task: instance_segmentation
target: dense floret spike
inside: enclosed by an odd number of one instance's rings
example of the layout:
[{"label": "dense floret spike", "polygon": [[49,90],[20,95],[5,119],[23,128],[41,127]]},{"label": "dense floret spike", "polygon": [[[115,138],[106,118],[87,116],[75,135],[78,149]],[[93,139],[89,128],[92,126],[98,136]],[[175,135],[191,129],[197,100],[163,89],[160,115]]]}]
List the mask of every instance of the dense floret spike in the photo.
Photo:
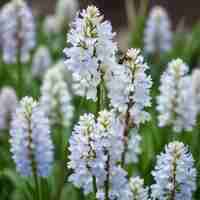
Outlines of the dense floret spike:
[{"label": "dense floret spike", "polygon": [[16,109],[18,102],[15,90],[12,88],[7,86],[2,88],[0,94],[0,129],[2,130],[8,129],[10,128],[10,124],[11,118]]},{"label": "dense floret spike", "polygon": [[199,115],[200,109],[200,69],[194,69],[192,73],[192,86],[194,97],[195,99],[198,112]]},{"label": "dense floret spike", "polygon": [[73,173],[69,179],[74,185],[78,187],[83,188],[86,194],[94,191],[92,185],[92,181],[93,177],[95,177],[97,189],[97,193],[96,195],[98,199],[104,200],[108,195],[111,200],[119,199],[120,200],[129,200],[132,196],[128,182],[127,174],[118,164],[120,161],[123,150],[123,143],[122,139],[123,127],[122,123],[118,120],[113,112],[109,112],[105,110],[100,112],[96,121],[94,114],[86,114],[81,117],[79,123],[75,126],[74,130],[70,139],[70,144],[69,148],[70,152],[68,167],[73,169]]},{"label": "dense floret spike", "polygon": [[138,177],[131,177],[129,181],[130,186],[133,196],[132,200],[149,200],[149,196],[148,194],[149,188],[144,186],[144,180],[137,176]]},{"label": "dense floret spike", "polygon": [[56,65],[48,70],[45,75],[41,89],[41,97],[40,101],[47,115],[50,119],[51,124],[54,125],[60,125],[66,127],[70,125],[73,115],[74,107],[73,109],[72,100],[72,96],[70,93],[67,82],[65,81],[64,74],[65,74],[64,70],[61,65]]},{"label": "dense floret spike", "polygon": [[13,117],[11,129],[10,131],[11,139],[10,138],[12,156],[17,168],[17,170],[21,175],[26,176],[37,175],[35,176],[47,177],[50,173],[52,165],[53,159],[53,145],[51,140],[48,119],[45,114],[42,108],[39,104],[30,97],[24,97],[20,102],[20,104],[16,111],[15,115]]},{"label": "dense floret spike", "polygon": [[68,47],[64,49],[64,53],[66,57],[65,63],[67,68],[72,71],[74,83],[74,88],[77,95],[83,96],[88,99],[97,100],[97,88],[102,81],[104,75],[107,71],[113,64],[110,60],[115,60],[116,45],[113,41],[114,34],[112,31],[112,27],[109,21],[103,21],[103,17],[97,8],[93,6],[89,6],[86,10],[84,10],[78,14],[75,20],[72,24],[69,32],[67,38]]},{"label": "dense floret spike", "polygon": [[159,6],[155,6],[151,11],[148,19],[146,25],[144,35],[144,50],[148,53],[152,54],[152,53],[156,54],[160,53],[167,52],[171,49],[172,45],[172,40],[171,23],[169,18],[165,9]]},{"label": "dense floret spike", "polygon": [[156,183],[151,186],[152,193],[151,191],[151,196],[153,200],[192,200],[193,193],[196,189],[196,177],[197,173],[194,165],[194,161],[192,156],[187,147],[183,143],[175,141],[165,146],[165,152],[160,154],[157,158],[157,161],[155,169],[152,174]]},{"label": "dense floret spike", "polygon": [[40,78],[42,78],[46,71],[50,68],[52,64],[52,60],[49,49],[48,48],[44,46],[40,46],[37,50],[33,57],[32,66],[32,71],[33,77]]},{"label": "dense floret spike", "polygon": [[166,70],[163,74],[161,78],[161,84],[159,88],[160,94],[157,98],[157,111],[159,112],[158,119],[160,128],[161,127],[169,125],[172,125],[175,132],[181,132],[182,130],[191,131],[194,126],[196,122],[197,108],[194,96],[191,82],[192,82],[191,78],[188,74],[188,67],[181,59],[177,59],[170,62]]},{"label": "dense floret spike", "polygon": [[123,65],[119,65],[112,69],[109,74],[107,83],[108,89],[108,95],[111,101],[111,104],[115,109],[124,114],[129,113],[130,117],[133,124],[138,126],[146,121],[150,119],[149,113],[145,111],[145,108],[151,106],[150,89],[152,85],[151,77],[146,73],[149,67],[144,61],[144,57],[140,54],[140,50],[136,49],[129,49],[125,56],[124,60]]},{"label": "dense floret spike", "polygon": [[26,2],[22,0],[12,0],[12,1],[8,3],[2,8],[1,17],[1,27],[2,41],[3,55],[3,59],[5,63],[16,63],[19,57],[20,63],[24,63],[28,61],[30,57],[30,51],[34,48],[35,44],[35,24],[31,9],[27,6]]}]

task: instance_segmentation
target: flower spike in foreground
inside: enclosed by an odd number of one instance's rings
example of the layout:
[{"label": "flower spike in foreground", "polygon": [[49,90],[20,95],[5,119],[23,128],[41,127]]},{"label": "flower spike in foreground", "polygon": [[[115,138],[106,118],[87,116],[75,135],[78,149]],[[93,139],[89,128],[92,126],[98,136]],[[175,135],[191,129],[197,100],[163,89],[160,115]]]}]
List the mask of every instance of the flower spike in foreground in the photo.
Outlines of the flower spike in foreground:
[{"label": "flower spike in foreground", "polygon": [[10,138],[12,156],[17,168],[17,170],[21,175],[25,176],[38,175],[36,176],[46,177],[49,175],[52,164],[53,158],[53,147],[52,142],[50,136],[50,132],[48,120],[39,104],[30,97],[24,97],[20,102],[20,104],[16,111],[15,115],[13,117],[11,129],[10,131],[11,139]]},{"label": "flower spike in foreground", "polygon": [[172,33],[170,29],[171,29],[171,23],[166,11],[165,10],[165,9],[159,6],[157,6],[152,9],[146,25],[144,36],[144,48],[147,53],[161,53],[166,52],[170,50],[172,45]]},{"label": "flower spike in foreground", "polygon": [[129,182],[131,190],[133,194],[133,196],[132,200],[149,200],[148,196],[148,192],[149,188],[148,187],[144,187],[144,180],[139,177],[131,177]]},{"label": "flower spike in foreground", "polygon": [[187,147],[185,147],[183,143],[175,141],[169,144],[165,147],[165,152],[160,154],[157,158],[157,163],[155,169],[152,174],[156,183],[151,186],[152,194],[152,199],[155,200],[192,200],[193,193],[196,189],[196,177],[197,173],[194,167],[194,161],[192,156]]},{"label": "flower spike in foreground", "polygon": [[191,77],[187,75],[188,71],[188,67],[181,59],[177,59],[170,62],[166,70],[163,74],[161,78],[161,84],[159,88],[160,94],[157,98],[157,110],[159,113],[158,119],[160,128],[168,125],[172,125],[174,132],[181,132],[182,130],[191,131],[194,126],[196,122],[197,108],[194,96],[191,81],[192,83]]},{"label": "flower spike in foreground", "polygon": [[114,34],[112,31],[112,27],[109,21],[103,21],[103,17],[97,8],[93,6],[89,6],[87,9],[82,11],[75,19],[71,26],[70,33],[69,31],[67,39],[68,47],[64,48],[64,53],[66,57],[65,63],[67,68],[72,71],[74,82],[74,88],[77,95],[82,96],[95,101],[97,96],[97,88],[101,82],[105,73],[112,63],[110,60],[115,60],[115,53],[117,49],[116,45],[113,41]]},{"label": "flower spike in foreground", "polygon": [[108,196],[110,200],[132,200],[132,194],[128,183],[127,174],[118,164],[121,158],[121,155],[123,151],[123,144],[122,137],[123,127],[119,120],[117,120],[113,112],[109,112],[105,110],[100,112],[99,111],[99,116],[96,121],[94,114],[86,114],[80,117],[79,123],[75,126],[74,130],[70,139],[70,144],[69,148],[70,152],[68,167],[73,170],[73,174],[68,179],[76,186],[83,189],[85,194],[89,193],[94,192],[93,185],[93,181],[95,177],[96,183],[97,191],[96,195],[97,199],[102,200],[107,199]]},{"label": "flower spike in foreground", "polygon": [[149,113],[145,111],[145,108],[150,107],[151,105],[150,89],[152,85],[151,77],[146,73],[149,67],[144,61],[144,57],[140,54],[140,50],[136,49],[129,49],[126,54],[123,63],[123,65],[119,65],[112,70],[108,77],[107,85],[108,87],[108,95],[111,101],[111,105],[117,110],[121,113],[130,115],[131,120],[133,124],[138,126],[146,121],[150,119]]},{"label": "flower spike in foreground", "polygon": [[24,63],[28,61],[30,57],[30,51],[34,48],[35,44],[35,24],[32,12],[28,6],[27,5],[25,1],[21,0],[12,0],[12,1],[8,3],[3,7],[1,15],[1,25],[2,43],[3,55],[3,59],[5,63],[16,63],[18,55],[19,55],[19,59],[21,63]]}]

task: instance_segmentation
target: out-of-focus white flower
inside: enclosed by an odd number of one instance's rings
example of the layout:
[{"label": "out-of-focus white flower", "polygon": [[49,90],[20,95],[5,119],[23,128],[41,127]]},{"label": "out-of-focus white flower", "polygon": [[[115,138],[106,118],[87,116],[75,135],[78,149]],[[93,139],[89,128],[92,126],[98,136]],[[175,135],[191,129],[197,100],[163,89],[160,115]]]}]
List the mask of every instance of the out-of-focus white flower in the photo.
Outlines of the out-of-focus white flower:
[{"label": "out-of-focus white flower", "polygon": [[42,78],[44,74],[47,70],[52,64],[52,59],[48,48],[44,46],[42,46],[38,48],[33,58],[32,68],[32,72],[33,76],[38,78]]},{"label": "out-of-focus white flower", "polygon": [[66,23],[71,21],[75,16],[79,7],[79,4],[77,0],[58,0],[57,3],[56,7],[55,14],[58,18],[60,20],[60,24],[62,24],[62,25]]},{"label": "out-of-focus white flower", "polygon": [[8,129],[10,125],[10,121],[13,113],[15,112],[17,104],[17,97],[14,89],[10,87],[3,87],[0,94],[0,129]]},{"label": "out-of-focus white flower", "polygon": [[171,23],[166,11],[165,10],[165,9],[159,6],[155,6],[151,11],[148,19],[147,22],[144,34],[144,48],[147,53],[159,53],[166,52],[170,50],[172,45],[172,40]]},{"label": "out-of-focus white flower", "polygon": [[15,63],[17,60],[18,55],[19,57],[20,62],[24,63],[28,61],[30,57],[30,51],[34,48],[35,44],[35,24],[32,12],[25,2],[26,1],[20,0],[12,0],[12,1],[8,3],[2,8],[1,17],[1,29],[2,39],[3,55],[3,59],[5,63]]},{"label": "out-of-focus white flower", "polygon": [[192,85],[194,96],[196,102],[198,113],[199,115],[200,109],[200,69],[195,69],[194,71],[193,69],[192,76]]},{"label": "out-of-focus white flower", "polygon": [[65,63],[68,69],[72,71],[74,82],[74,88],[77,95],[83,96],[89,99],[96,100],[97,94],[97,87],[101,82],[103,78],[103,74],[107,71],[111,63],[111,59],[115,60],[116,45],[113,41],[114,34],[112,31],[112,27],[109,21],[103,21],[103,18],[100,14],[99,10],[95,6],[90,6],[85,10],[84,10],[77,16],[75,20],[72,24],[69,32],[67,38],[68,47],[64,49],[66,59]]},{"label": "out-of-focus white flower", "polygon": [[43,29],[45,33],[50,34],[54,34],[62,32],[66,27],[67,29],[67,24],[74,18],[79,7],[78,1],[76,0],[58,0],[56,6],[55,14],[46,16],[45,21],[44,19]]},{"label": "out-of-focus white flower", "polygon": [[92,181],[93,177],[95,177],[97,188],[97,193],[96,195],[98,199],[103,200],[105,199],[105,188],[107,184],[109,188],[108,194],[110,200],[131,200],[132,195],[130,189],[127,178],[126,179],[127,174],[121,167],[117,165],[121,158],[123,150],[123,143],[122,139],[123,129],[123,125],[115,116],[113,112],[104,111],[99,112],[99,116],[96,121],[93,114],[86,114],[80,117],[79,123],[75,126],[74,130],[70,139],[70,144],[69,148],[70,152],[68,167],[73,169],[73,173],[69,179],[76,186],[82,188],[86,194],[92,192],[93,192]]},{"label": "out-of-focus white flower", "polygon": [[51,68],[46,72],[41,89],[41,99],[40,101],[46,113],[49,117],[52,124],[58,124],[66,126],[70,126],[69,125],[73,116],[73,113],[74,109],[72,105],[72,97],[69,91],[67,83],[64,79],[64,75],[62,66],[58,65],[60,66],[55,66]]},{"label": "out-of-focus white flower", "polygon": [[123,65],[117,65],[111,69],[107,79],[108,95],[111,101],[111,105],[121,113],[125,113],[129,112],[133,124],[138,125],[150,119],[149,113],[145,111],[145,108],[151,106],[150,89],[152,85],[151,76],[147,75],[146,71],[149,67],[145,62],[144,64],[144,59],[140,53],[139,49],[129,49],[124,59]]},{"label": "out-of-focus white flower", "polygon": [[151,196],[153,200],[163,200],[167,199],[182,200],[192,200],[193,193],[196,189],[196,177],[197,173],[194,167],[194,161],[192,156],[187,147],[185,147],[183,143],[175,141],[169,144],[165,148],[165,152],[160,154],[157,158],[157,163],[155,169],[152,174],[156,183],[151,186],[152,191]]},{"label": "out-of-focus white flower", "polygon": [[58,33],[60,29],[59,28],[58,20],[57,19],[55,15],[49,15],[45,17],[43,24],[43,30],[46,34],[50,34],[54,33],[52,34]]},{"label": "out-of-focus white flower", "polygon": [[191,81],[192,83],[191,77],[187,75],[188,71],[188,67],[181,59],[177,59],[170,62],[167,69],[163,74],[161,78],[161,84],[159,88],[161,94],[157,98],[157,109],[159,113],[158,119],[159,121],[159,126],[161,127],[169,125],[172,125],[174,131],[179,132],[183,130],[191,131],[194,126],[196,122],[197,108],[195,100],[193,93],[192,86]]},{"label": "out-of-focus white flower", "polygon": [[148,193],[149,188],[148,187],[144,187],[144,180],[137,176],[138,177],[131,177],[129,181],[130,186],[133,196],[132,200],[149,200]]},{"label": "out-of-focus white flower", "polygon": [[141,141],[142,139],[138,132],[137,128],[133,129],[129,135],[131,135],[128,137],[130,137],[127,144],[127,150],[126,154],[125,161],[127,164],[130,163],[137,163],[138,161],[138,157],[141,153]]},{"label": "out-of-focus white flower", "polygon": [[17,170],[21,175],[25,176],[38,175],[36,176],[47,177],[49,174],[52,166],[53,158],[53,145],[50,136],[50,131],[49,127],[48,118],[46,118],[45,114],[41,106],[35,101],[29,97],[24,97],[21,101],[19,106],[16,111],[15,115],[13,117],[11,129],[10,131],[11,139],[10,138],[12,156],[17,168]]}]

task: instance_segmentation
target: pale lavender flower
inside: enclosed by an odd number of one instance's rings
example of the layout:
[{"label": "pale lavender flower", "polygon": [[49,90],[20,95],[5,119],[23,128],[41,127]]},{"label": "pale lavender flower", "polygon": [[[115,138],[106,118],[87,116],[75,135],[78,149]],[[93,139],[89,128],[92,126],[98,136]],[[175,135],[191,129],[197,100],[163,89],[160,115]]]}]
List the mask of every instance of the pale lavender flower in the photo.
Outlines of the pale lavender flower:
[{"label": "pale lavender flower", "polygon": [[1,89],[0,96],[0,129],[9,129],[10,123],[11,118],[13,113],[15,112],[17,104],[17,98],[16,93],[14,89],[10,87],[4,87]]},{"label": "pale lavender flower", "polygon": [[[127,178],[126,179],[127,174],[117,163],[120,161],[123,150],[123,143],[122,139],[123,127],[122,123],[116,118],[113,112],[104,111],[99,112],[99,116],[96,121],[93,114],[86,114],[80,117],[79,123],[75,126],[74,130],[70,139],[70,144],[69,148],[70,152],[68,167],[73,169],[73,173],[69,179],[75,186],[82,188],[86,194],[93,192],[92,181],[95,176],[97,188],[97,192],[96,197],[100,200],[105,200],[105,189],[106,181],[108,181],[109,189],[109,198],[112,200],[116,199],[119,200],[127,200],[131,199],[131,193]],[[109,173],[109,180],[106,178]]]},{"label": "pale lavender flower", "polygon": [[44,74],[47,70],[48,69],[51,67],[52,63],[52,59],[48,48],[44,46],[40,46],[37,50],[33,57],[32,66],[32,72],[33,76],[38,78],[42,78]]},{"label": "pale lavender flower", "polygon": [[129,133],[129,137],[127,145],[127,150],[126,154],[125,161],[127,164],[132,163],[138,163],[138,158],[141,153],[142,149],[141,151],[141,143],[142,139],[139,133],[138,134],[138,130],[135,128],[136,129],[132,129],[130,135]]},{"label": "pale lavender flower", "polygon": [[159,121],[159,126],[162,127],[169,125],[172,125],[174,131],[181,132],[182,130],[191,131],[194,126],[196,122],[197,108],[195,100],[193,93],[192,84],[191,85],[192,80],[190,76],[188,76],[188,67],[181,59],[177,59],[170,62],[166,70],[163,74],[161,78],[161,84],[159,88],[160,94],[157,98],[157,109],[159,113],[158,119]]},{"label": "pale lavender flower", "polygon": [[200,109],[200,69],[196,68],[198,69],[193,70],[192,75],[192,86],[194,97],[195,99],[198,112],[199,115]]},{"label": "pale lavender flower", "polygon": [[103,21],[103,18],[100,14],[99,10],[95,6],[90,6],[85,10],[84,10],[77,16],[72,24],[69,32],[67,38],[68,47],[64,49],[66,59],[65,63],[68,69],[72,71],[74,82],[74,88],[77,95],[83,96],[89,99],[96,100],[97,94],[97,88],[103,78],[103,75],[107,70],[110,66],[110,60],[115,59],[116,45],[113,41],[114,34],[112,31],[112,27],[109,21]]},{"label": "pale lavender flower", "polygon": [[30,57],[30,52],[33,48],[35,45],[35,24],[33,16],[31,10],[23,0],[12,0],[12,1],[8,3],[2,8],[1,19],[1,27],[2,41],[3,55],[3,59],[5,63],[13,63],[17,62],[17,58],[19,54],[19,56],[20,62],[24,63],[28,61]]},{"label": "pale lavender flower", "polygon": [[69,90],[68,85],[64,78],[64,70],[61,65],[56,65],[48,70],[45,75],[41,89],[41,97],[40,101],[45,111],[45,112],[50,119],[51,124],[53,125],[57,124],[62,125],[66,127],[70,125],[73,115],[74,107],[73,109],[72,100],[72,95],[71,95]]},{"label": "pale lavender flower", "polygon": [[24,97],[20,102],[20,104],[16,111],[15,115],[13,117],[10,133],[11,137],[10,141],[11,147],[12,157],[16,165],[17,170],[21,175],[25,176],[38,175],[36,176],[47,177],[50,173],[51,168],[53,160],[53,145],[50,136],[50,131],[49,127],[48,118],[46,118],[45,114],[40,105],[30,97]]},{"label": "pale lavender flower", "polygon": [[140,54],[140,50],[136,49],[129,49],[124,59],[123,65],[117,65],[110,70],[110,73],[108,73],[107,79],[108,95],[111,101],[111,106],[112,106],[121,113],[124,114],[128,112],[133,123],[138,126],[146,121],[150,119],[149,113],[145,111],[145,108],[150,107],[151,105],[150,89],[152,85],[151,77],[147,74],[148,66],[144,61],[144,57]]},{"label": "pale lavender flower", "polygon": [[194,161],[192,156],[188,149],[184,144],[180,142],[175,141],[165,146],[165,152],[160,154],[157,158],[157,161],[155,169],[152,174],[156,183],[151,186],[152,191],[151,196],[153,200],[165,200],[169,199],[180,200],[192,200],[193,193],[196,189],[196,178],[197,174],[196,170],[194,166]]},{"label": "pale lavender flower", "polygon": [[146,25],[144,35],[144,50],[148,53],[160,53],[167,52],[171,49],[172,45],[172,40],[171,23],[169,18],[165,9],[159,6],[155,6],[151,11],[148,19]]},{"label": "pale lavender flower", "polygon": [[47,35],[51,34],[55,34],[59,32],[60,28],[59,30],[59,24],[56,16],[54,15],[49,15],[45,17],[43,24],[43,29],[44,33],[48,34]]},{"label": "pale lavender flower", "polygon": [[148,194],[149,188],[144,186],[144,180],[137,176],[138,177],[131,177],[129,181],[130,186],[133,196],[132,200],[149,200]]},{"label": "pale lavender flower", "polygon": [[65,23],[66,25],[66,23],[71,21],[75,16],[79,7],[79,3],[78,0],[72,0],[74,1],[68,0],[58,0],[56,6],[55,15],[59,21],[60,27],[62,28]]},{"label": "pale lavender flower", "polygon": [[120,167],[118,166],[111,166],[110,169],[110,184],[109,186],[110,190],[109,195],[109,199],[114,200],[132,200],[133,198],[130,185],[129,184],[127,176],[128,175],[126,171]]}]

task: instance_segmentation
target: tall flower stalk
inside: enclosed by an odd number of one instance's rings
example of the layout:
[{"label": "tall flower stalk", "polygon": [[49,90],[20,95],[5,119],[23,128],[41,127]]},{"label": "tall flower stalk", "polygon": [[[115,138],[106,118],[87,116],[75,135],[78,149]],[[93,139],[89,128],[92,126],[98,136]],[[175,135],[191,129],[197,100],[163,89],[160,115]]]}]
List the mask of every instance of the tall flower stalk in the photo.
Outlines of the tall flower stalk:
[{"label": "tall flower stalk", "polygon": [[48,120],[45,115],[44,111],[36,101],[29,97],[24,97],[20,102],[20,104],[16,111],[16,112],[13,118],[10,133],[11,137],[10,141],[11,145],[11,151],[13,159],[15,162],[18,172],[23,176],[33,176],[36,185],[37,197],[40,200],[39,187],[39,177],[47,177],[50,173],[52,165],[53,159],[53,145],[50,136],[50,132]]},{"label": "tall flower stalk", "polygon": [[151,196],[153,200],[161,200],[165,199],[174,200],[179,200],[183,199],[186,200],[191,200],[193,192],[196,190],[196,178],[197,174],[196,170],[194,166],[194,161],[192,156],[188,149],[184,144],[180,142],[175,141],[165,146],[165,152],[160,154],[157,158],[157,163],[155,169],[152,174],[156,183],[151,186],[152,193]]},{"label": "tall flower stalk", "polygon": [[151,54],[158,56],[162,53],[168,52],[172,47],[172,39],[171,22],[165,9],[159,6],[155,6],[151,11],[148,19],[146,25],[144,33],[144,49],[146,53]]},{"label": "tall flower stalk", "polygon": [[18,77],[18,90],[19,96],[22,96],[23,88],[23,75],[22,64],[27,62],[30,58],[30,51],[34,48],[35,44],[35,23],[30,9],[27,5],[25,1],[21,0],[13,0],[8,3],[3,7],[1,15],[2,31],[2,41],[3,57],[3,61],[8,64],[16,64]]},{"label": "tall flower stalk", "polygon": [[102,200],[126,199],[130,199],[132,194],[129,186],[127,178],[127,174],[118,164],[121,159],[121,155],[123,151],[123,125],[120,120],[116,118],[113,112],[109,112],[105,110],[100,112],[98,117],[95,121],[95,116],[92,114],[86,114],[80,117],[79,123],[75,126],[74,130],[70,139],[70,144],[69,148],[70,152],[70,161],[67,166],[73,170],[73,174],[68,179],[76,186],[82,188],[86,194],[94,192],[93,183],[93,176],[96,180],[96,187],[97,189],[96,198]]},{"label": "tall flower stalk", "polygon": [[117,65],[111,69],[107,77],[108,96],[111,102],[111,106],[121,115],[124,120],[124,148],[125,146],[124,152],[122,156],[122,165],[126,164],[125,163],[125,159],[128,146],[128,141],[129,129],[133,127],[139,128],[140,124],[144,123],[150,119],[149,113],[145,111],[145,108],[151,106],[150,89],[152,85],[151,77],[146,73],[149,67],[144,61],[144,59],[140,53],[139,49],[129,49],[125,56],[122,60],[122,65]]},{"label": "tall flower stalk", "polygon": [[112,31],[112,27],[109,21],[103,21],[103,17],[97,8],[93,6],[89,6],[86,10],[84,10],[76,17],[75,21],[71,24],[71,28],[68,34],[67,40],[68,46],[64,51],[66,58],[65,63],[68,69],[72,71],[74,84],[74,90],[76,94],[87,98],[96,101],[100,98],[97,98],[97,90],[99,91],[103,81],[104,76],[108,70],[109,67],[111,67],[111,61],[115,59],[116,45],[113,41],[114,34]]},{"label": "tall flower stalk", "polygon": [[191,131],[196,124],[197,108],[192,86],[191,81],[192,83],[192,78],[188,74],[189,67],[180,59],[175,59],[169,63],[167,68],[161,77],[161,84],[159,88],[160,94],[157,98],[157,110],[159,114],[158,116],[159,126],[162,127],[167,126],[171,126],[175,132],[181,132],[182,130]]},{"label": "tall flower stalk", "polygon": [[62,65],[56,65],[47,71],[44,77],[43,84],[41,88],[41,96],[40,101],[43,108],[46,114],[50,118],[51,127],[55,130],[53,135],[55,140],[56,146],[56,158],[60,165],[60,182],[56,196],[57,198],[60,197],[64,185],[65,179],[65,166],[66,160],[65,155],[65,151],[67,147],[66,140],[68,130],[73,117],[74,108],[72,104],[72,96],[69,90],[68,85],[64,78],[65,70]]}]

